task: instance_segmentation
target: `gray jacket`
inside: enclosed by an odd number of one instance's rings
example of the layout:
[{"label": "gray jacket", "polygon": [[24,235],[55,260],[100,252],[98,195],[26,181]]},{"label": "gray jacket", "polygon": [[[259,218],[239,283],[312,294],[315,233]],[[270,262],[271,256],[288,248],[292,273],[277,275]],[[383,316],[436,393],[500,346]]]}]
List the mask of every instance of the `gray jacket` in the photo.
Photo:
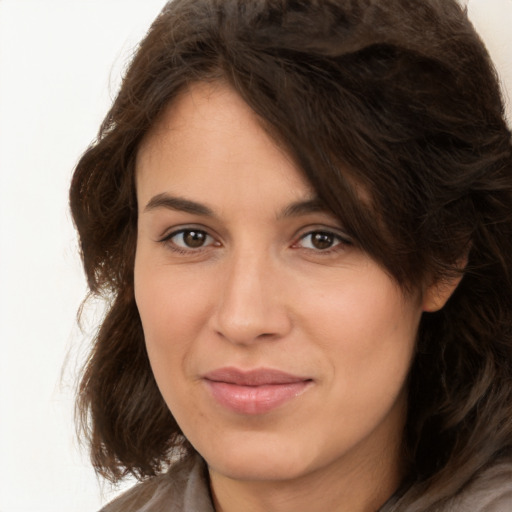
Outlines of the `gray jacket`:
[{"label": "gray jacket", "polygon": [[[211,500],[204,462],[197,455],[173,466],[168,472],[137,485],[103,508],[100,512],[215,512]],[[512,512],[512,463],[496,465],[485,471],[475,479],[459,493],[438,508],[435,512]],[[378,512],[405,512],[398,498],[391,498]]]}]

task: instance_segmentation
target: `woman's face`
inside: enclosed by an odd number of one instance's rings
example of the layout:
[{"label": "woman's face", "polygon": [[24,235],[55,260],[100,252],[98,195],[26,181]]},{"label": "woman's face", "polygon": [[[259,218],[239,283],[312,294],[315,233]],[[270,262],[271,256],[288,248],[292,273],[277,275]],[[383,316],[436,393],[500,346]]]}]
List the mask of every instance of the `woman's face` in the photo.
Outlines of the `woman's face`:
[{"label": "woman's face", "polygon": [[405,416],[404,386],[413,354],[423,303],[419,294],[406,298],[391,277],[346,234],[342,223],[322,208],[312,189],[290,157],[271,140],[252,111],[235,92],[222,85],[195,85],[185,92],[166,111],[142,144],[137,161],[137,192],[139,207],[138,241],[135,266],[135,292],[153,372],[164,399],[188,439],[216,473],[235,479],[282,480],[297,478],[328,467],[344,471],[396,460]]}]

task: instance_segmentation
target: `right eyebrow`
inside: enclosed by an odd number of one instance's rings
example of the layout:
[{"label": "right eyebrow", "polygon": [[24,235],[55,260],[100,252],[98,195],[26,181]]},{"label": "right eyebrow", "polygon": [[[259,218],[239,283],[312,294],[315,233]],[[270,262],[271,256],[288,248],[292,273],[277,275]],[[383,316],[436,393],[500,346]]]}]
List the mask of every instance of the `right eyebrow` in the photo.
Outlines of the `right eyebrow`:
[{"label": "right eyebrow", "polygon": [[198,215],[210,217],[214,216],[213,211],[208,207],[200,203],[183,198],[170,195],[166,193],[161,193],[151,198],[144,208],[144,212],[148,212],[160,208],[164,208],[188,213]]}]

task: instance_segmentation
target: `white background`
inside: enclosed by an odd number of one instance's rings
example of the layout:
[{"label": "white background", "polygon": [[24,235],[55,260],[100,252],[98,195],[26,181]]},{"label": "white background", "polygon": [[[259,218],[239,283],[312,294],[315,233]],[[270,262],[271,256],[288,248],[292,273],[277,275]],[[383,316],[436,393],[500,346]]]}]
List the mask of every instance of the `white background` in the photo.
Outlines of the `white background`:
[{"label": "white background", "polygon": [[[135,45],[166,1],[162,0],[0,0],[0,505],[0,512],[93,512],[114,495],[112,490],[97,480],[89,466],[86,450],[80,451],[74,436],[73,417],[73,393],[79,364],[87,350],[91,327],[82,332],[77,328],[75,314],[86,291],[67,205],[67,191],[72,170],[80,155],[92,139],[118,87],[120,76]],[[508,33],[512,24],[512,0],[469,0],[470,14],[491,51],[505,84],[512,92],[512,34]]]}]

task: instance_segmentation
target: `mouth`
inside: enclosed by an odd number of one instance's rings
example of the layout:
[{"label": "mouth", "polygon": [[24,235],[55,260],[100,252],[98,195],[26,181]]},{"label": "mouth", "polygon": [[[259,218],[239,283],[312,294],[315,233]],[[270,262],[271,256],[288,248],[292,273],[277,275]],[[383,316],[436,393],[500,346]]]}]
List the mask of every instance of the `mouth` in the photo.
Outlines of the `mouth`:
[{"label": "mouth", "polygon": [[214,399],[222,406],[239,414],[254,415],[263,414],[279,407],[299,396],[311,386],[313,382],[312,378],[293,375],[277,370],[264,368],[247,371],[243,371],[235,368],[223,368],[204,374],[203,379]]}]

